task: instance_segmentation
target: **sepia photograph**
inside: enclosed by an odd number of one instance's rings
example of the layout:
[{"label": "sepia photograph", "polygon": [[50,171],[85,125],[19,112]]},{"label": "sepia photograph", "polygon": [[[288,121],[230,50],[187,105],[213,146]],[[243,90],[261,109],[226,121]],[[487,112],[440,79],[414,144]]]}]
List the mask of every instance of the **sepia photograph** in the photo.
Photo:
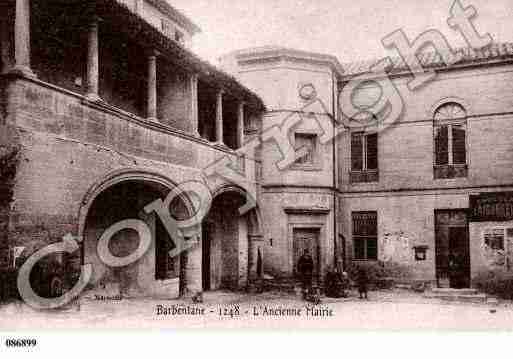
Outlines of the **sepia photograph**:
[{"label": "sepia photograph", "polygon": [[513,3],[509,0],[359,0],[0,0],[0,316],[1,352],[12,353],[38,348],[38,336],[22,334],[44,330],[169,330],[195,329],[209,330],[456,331],[506,332],[513,330]]}]

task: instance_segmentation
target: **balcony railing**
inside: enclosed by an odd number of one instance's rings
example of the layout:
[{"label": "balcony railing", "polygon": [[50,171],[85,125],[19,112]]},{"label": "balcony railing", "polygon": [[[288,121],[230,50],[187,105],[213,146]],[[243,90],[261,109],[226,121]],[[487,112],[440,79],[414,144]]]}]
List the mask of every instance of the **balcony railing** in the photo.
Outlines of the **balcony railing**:
[{"label": "balcony railing", "polygon": [[354,184],[355,183],[363,183],[378,182],[379,180],[379,171],[377,170],[366,170],[362,171],[351,171],[349,172],[350,178],[350,183]]},{"label": "balcony railing", "polygon": [[452,165],[434,165],[434,179],[444,179],[459,178],[463,178],[468,176],[468,166],[465,164],[454,164]]}]

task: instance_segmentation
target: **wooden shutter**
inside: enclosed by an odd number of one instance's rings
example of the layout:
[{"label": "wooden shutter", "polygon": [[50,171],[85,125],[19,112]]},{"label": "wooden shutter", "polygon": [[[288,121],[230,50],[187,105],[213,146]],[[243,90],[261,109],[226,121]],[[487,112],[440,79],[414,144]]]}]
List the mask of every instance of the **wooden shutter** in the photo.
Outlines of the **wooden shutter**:
[{"label": "wooden shutter", "polygon": [[446,125],[435,127],[435,165],[444,165],[448,164],[448,126]]},{"label": "wooden shutter", "polygon": [[359,171],[363,170],[363,138],[362,134],[358,133],[353,133],[351,139],[351,170],[355,171]]},{"label": "wooden shutter", "polygon": [[377,133],[373,133],[375,134],[371,134],[367,135],[367,169],[370,170],[377,170],[378,168],[378,137]]},{"label": "wooden shutter", "polygon": [[463,125],[452,125],[452,136],[453,136],[452,140],[453,144],[452,148],[453,156],[453,164],[466,164],[466,133],[465,129]]}]

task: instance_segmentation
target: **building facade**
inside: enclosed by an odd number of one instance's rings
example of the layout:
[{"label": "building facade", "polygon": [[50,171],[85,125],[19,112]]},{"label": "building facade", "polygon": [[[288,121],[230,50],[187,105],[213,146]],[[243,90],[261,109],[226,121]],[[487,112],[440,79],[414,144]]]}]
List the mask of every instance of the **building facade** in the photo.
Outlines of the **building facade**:
[{"label": "building facade", "polygon": [[[285,171],[276,171],[276,152],[263,156],[262,208],[268,208],[265,230],[266,268],[278,274],[292,274],[296,248],[304,246],[304,242],[319,243],[319,257],[326,260],[324,266],[342,262],[347,269],[354,265],[369,264],[403,267],[402,280],[427,282],[444,287],[469,287],[472,278],[484,270],[510,270],[513,231],[511,204],[513,149],[511,140],[513,133],[511,87],[513,48],[512,44],[494,44],[481,51],[464,49],[462,60],[448,68],[438,56],[425,56],[423,66],[437,75],[429,82],[413,92],[407,86],[414,76],[400,60],[385,73],[374,74],[364,64],[347,64],[339,72],[334,57],[280,48],[257,48],[237,52],[222,59],[226,69],[234,72],[241,82],[261,95],[270,111],[264,118],[264,127],[273,124],[280,111],[311,112],[301,101],[301,89],[306,83],[313,86],[325,108],[325,123],[334,123],[335,139],[324,146],[336,146],[336,155],[327,154],[321,171],[296,165]],[[335,229],[319,234],[312,232],[325,215],[327,228],[335,220]],[[290,131],[290,139],[298,138],[310,120],[306,119]],[[396,106],[375,112],[376,103],[387,103]],[[330,107],[335,98],[339,106]],[[315,124],[317,131],[324,125]]]},{"label": "building facade", "polygon": [[[413,92],[407,86],[413,75],[399,62],[385,73],[374,74],[359,64],[343,65],[333,56],[277,47],[263,47],[234,52],[220,59],[225,72],[199,59],[188,48],[199,27],[163,0],[9,0],[1,4],[0,147],[0,256],[2,268],[18,268],[30,255],[70,234],[77,239],[77,250],[40,261],[30,281],[41,294],[55,295],[59,288],[74,284],[82,265],[92,264],[93,272],[88,288],[96,293],[169,298],[208,290],[248,288],[255,279],[294,280],[298,259],[306,249],[313,255],[315,276],[320,282],[329,268],[370,264],[404,267],[401,280],[429,282],[437,286],[469,287],[474,276],[488,269],[510,270],[513,241],[513,98],[513,45],[500,43],[480,51],[466,50],[461,61],[449,67],[434,55],[422,63],[437,75],[428,83]],[[124,258],[140,251],[142,227],[152,239],[140,259],[123,265],[107,265],[98,248],[106,232],[111,234],[109,249],[114,257]],[[203,209],[201,191],[210,199],[198,222],[179,232],[192,249],[170,257],[177,247],[165,218],[186,222]],[[369,111],[377,104],[394,104],[383,111]],[[61,275],[54,275],[44,265],[61,267]],[[131,220],[140,227],[117,226]]]},{"label": "building facade", "polygon": [[[81,265],[92,264],[93,274],[88,289],[129,296],[148,295],[166,297],[212,289],[246,287],[251,276],[256,276],[261,229],[259,208],[252,207],[243,214],[238,211],[248,196],[246,188],[257,186],[257,174],[260,164],[256,156],[246,158],[237,152],[244,140],[245,128],[258,127],[264,108],[260,98],[227,74],[202,61],[186,48],[198,27],[164,1],[104,1],[14,0],[1,3],[0,148],[1,173],[0,200],[0,242],[2,268],[17,267],[16,254],[25,258],[70,234],[77,239],[78,251],[56,255],[50,261],[66,275],[80,272]],[[124,266],[106,266],[97,249],[102,235],[115,224],[131,219],[151,233],[151,243],[140,259]],[[178,245],[172,241],[164,217],[168,211],[174,220],[184,221],[199,210],[198,199],[185,190],[172,197],[167,196],[184,183],[195,183],[206,191],[212,202],[199,227],[189,235],[183,234],[184,240],[194,244],[193,249],[173,258],[167,254]],[[115,257],[128,257],[142,245],[133,228],[119,228],[110,239],[110,249]],[[50,278],[42,260],[32,272],[32,284],[41,295],[56,294],[61,286],[72,285],[77,279]],[[246,185],[219,174],[214,167],[220,161],[228,161],[236,173],[244,173]],[[151,203],[164,206],[146,210]]]}]

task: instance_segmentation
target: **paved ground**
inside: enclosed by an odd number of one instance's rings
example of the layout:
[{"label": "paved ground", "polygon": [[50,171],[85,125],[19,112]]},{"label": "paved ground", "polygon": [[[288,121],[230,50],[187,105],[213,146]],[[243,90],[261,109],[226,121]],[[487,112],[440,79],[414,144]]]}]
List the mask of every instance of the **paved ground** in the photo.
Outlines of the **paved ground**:
[{"label": "paved ground", "polygon": [[[29,329],[56,329],[79,328],[95,329],[106,328],[127,329],[156,328],[167,329],[190,328],[209,328],[297,329],[316,328],[361,329],[422,329],[426,330],[443,329],[478,330],[494,329],[513,330],[513,305],[507,301],[497,305],[479,304],[447,303],[425,298],[418,294],[406,291],[393,291],[371,292],[368,301],[362,301],[356,298],[354,294],[349,298],[340,300],[325,298],[321,304],[314,307],[308,306],[296,296],[276,293],[267,293],[255,295],[221,292],[206,293],[203,304],[194,305],[189,302],[174,300],[153,300],[145,299],[114,301],[98,301],[91,298],[81,300],[80,307],[76,306],[69,309],[49,312],[35,310],[21,303],[11,303],[0,307],[0,330]],[[204,310],[204,315],[192,314],[157,315],[157,305],[172,309],[176,305],[183,310]]]}]

